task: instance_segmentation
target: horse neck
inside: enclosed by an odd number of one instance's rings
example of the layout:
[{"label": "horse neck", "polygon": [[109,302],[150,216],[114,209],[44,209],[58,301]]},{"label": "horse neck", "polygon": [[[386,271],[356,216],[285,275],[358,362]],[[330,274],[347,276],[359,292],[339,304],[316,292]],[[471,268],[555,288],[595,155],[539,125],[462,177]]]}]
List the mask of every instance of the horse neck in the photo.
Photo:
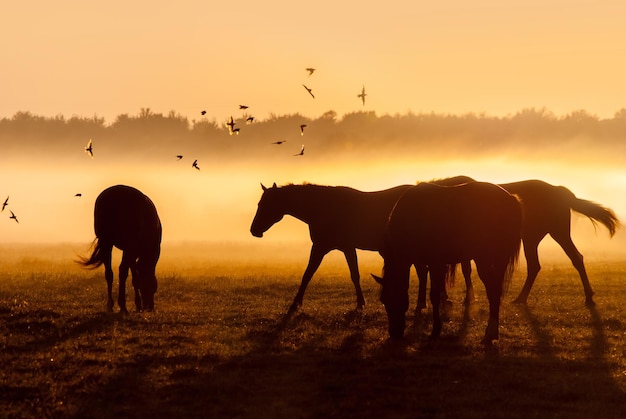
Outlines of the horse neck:
[{"label": "horse neck", "polygon": [[315,215],[319,213],[319,211],[323,209],[323,200],[319,198],[319,192],[321,188],[310,186],[298,186],[283,187],[284,197],[284,213],[292,216],[308,224],[314,219]]}]

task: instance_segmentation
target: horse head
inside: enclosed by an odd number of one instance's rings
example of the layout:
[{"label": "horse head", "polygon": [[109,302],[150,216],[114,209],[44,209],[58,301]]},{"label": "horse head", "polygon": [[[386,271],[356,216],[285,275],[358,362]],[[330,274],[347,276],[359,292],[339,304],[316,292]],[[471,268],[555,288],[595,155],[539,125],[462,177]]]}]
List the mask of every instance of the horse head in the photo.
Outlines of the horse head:
[{"label": "horse head", "polygon": [[146,311],[154,311],[154,296],[157,291],[158,285],[155,271],[158,258],[158,251],[156,257],[152,256],[148,257],[140,257],[137,263],[137,278],[133,278],[133,284],[135,289],[139,291],[139,300],[136,296],[136,305]]},{"label": "horse head", "polygon": [[268,188],[261,184],[263,190],[263,194],[258,204],[258,207],[250,229],[251,234],[256,237],[262,237],[264,232],[268,230],[271,226],[282,219],[285,213],[282,204],[278,199],[277,193],[279,189],[275,182],[272,187]]},{"label": "horse head", "polygon": [[409,279],[407,274],[406,279],[396,276],[392,278],[387,268],[384,272],[382,278],[372,274],[372,276],[381,286],[380,300],[384,306],[388,316],[388,330],[390,338],[395,340],[403,338],[406,324],[406,318],[405,314],[409,306],[409,298],[408,293]]}]

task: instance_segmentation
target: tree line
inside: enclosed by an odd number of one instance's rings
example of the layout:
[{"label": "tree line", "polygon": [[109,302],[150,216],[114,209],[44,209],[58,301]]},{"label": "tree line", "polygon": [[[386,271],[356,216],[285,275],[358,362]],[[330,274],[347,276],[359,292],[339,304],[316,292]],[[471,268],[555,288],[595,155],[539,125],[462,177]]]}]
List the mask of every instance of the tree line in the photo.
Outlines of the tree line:
[{"label": "tree line", "polygon": [[[126,154],[152,152],[165,149],[173,152],[184,147],[219,155],[232,153],[251,156],[275,152],[276,146],[271,143],[282,140],[299,150],[301,143],[324,153],[353,153],[364,156],[402,152],[444,154],[448,153],[473,155],[502,152],[536,152],[540,150],[551,152],[575,152],[579,150],[591,150],[613,160],[623,158],[626,145],[626,108],[617,111],[612,118],[600,118],[582,110],[558,117],[546,109],[524,109],[512,115],[501,117],[471,113],[459,115],[430,113],[411,113],[391,115],[378,115],[374,112],[353,112],[340,117],[333,111],[329,111],[316,118],[305,117],[299,114],[275,115],[246,124],[247,114],[234,118],[235,125],[240,128],[239,135],[230,134],[226,118],[222,121],[202,117],[192,120],[173,111],[166,114],[152,112],[149,108],[143,108],[135,115],[121,114],[108,124],[100,117],[65,116],[45,117],[25,111],[0,119],[0,140],[4,154],[32,152],[66,152],[92,139],[97,146],[123,147]],[[302,136],[300,125],[306,125]]]}]

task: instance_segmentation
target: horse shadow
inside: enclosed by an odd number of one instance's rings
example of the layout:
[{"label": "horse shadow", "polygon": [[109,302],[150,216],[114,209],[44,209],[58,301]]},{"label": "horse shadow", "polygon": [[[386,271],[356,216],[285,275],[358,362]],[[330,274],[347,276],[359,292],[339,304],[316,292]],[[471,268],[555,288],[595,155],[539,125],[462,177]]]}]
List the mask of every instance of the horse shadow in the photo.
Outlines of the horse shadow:
[{"label": "horse shadow", "polygon": [[[263,321],[250,327],[245,335],[246,349],[233,356],[216,349],[202,350],[194,338],[181,332],[153,344],[162,346],[162,351],[142,350],[143,341],[129,342],[115,368],[96,366],[103,376],[78,388],[72,400],[75,416],[98,417],[132,416],[151,417],[258,417],[260,411],[266,417],[373,417],[431,417],[452,416],[464,411],[469,417],[484,414],[487,408],[492,412],[508,412],[511,417],[533,416],[592,416],[602,406],[607,416],[618,417],[626,415],[626,406],[615,401],[623,400],[624,392],[616,381],[607,360],[609,348],[602,312],[596,307],[589,308],[588,357],[570,361],[557,355],[553,337],[540,316],[526,305],[516,307],[523,324],[529,328],[533,343],[532,354],[518,354],[504,342],[497,356],[484,352],[478,354],[467,333],[476,326],[475,308],[467,307],[454,319],[461,323],[437,340],[429,340],[427,315],[414,319],[405,341],[386,340],[384,310],[337,312],[332,319],[323,320],[305,311],[264,317]],[[38,319],[40,330],[52,330],[30,341],[4,348],[18,353],[56,347],[96,332],[113,333],[118,327],[131,327],[143,335],[162,326],[157,322],[146,324],[138,316],[98,313],[71,320],[64,330],[55,332],[45,322],[53,322],[57,312],[41,311],[18,317],[6,326],[9,313],[0,312],[4,326],[15,332]],[[44,389],[4,386],[0,403],[11,402],[25,395],[34,399],[42,396]]]},{"label": "horse shadow", "polygon": [[[284,340],[294,327],[314,321],[310,315],[281,316],[247,335],[251,348],[244,354],[228,358],[208,353],[202,356],[144,357],[138,354],[128,360],[128,368],[118,370],[101,389],[86,396],[79,412],[101,407],[113,416],[129,405],[145,416],[177,414],[187,417],[255,417],[260,412],[269,417],[293,416],[302,417],[360,417],[383,416],[420,417],[447,416],[460,412],[478,416],[488,407],[491,412],[507,412],[513,417],[527,415],[558,415],[582,417],[593,414],[603,403],[607,415],[616,417],[626,413],[626,407],[616,408],[624,393],[615,382],[604,359],[606,346],[600,313],[591,311],[593,336],[590,341],[590,357],[585,360],[570,361],[558,358],[550,346],[551,338],[530,309],[524,307],[523,312],[536,338],[536,356],[532,357],[507,353],[496,356],[478,356],[465,346],[461,336],[448,336],[435,341],[416,336],[403,341],[388,340],[372,342],[366,324],[345,334],[333,348],[324,345],[325,336],[310,336],[292,348]],[[158,369],[172,370],[164,385],[156,386],[149,380]],[[130,384],[138,391],[133,395],[120,392]],[[104,404],[108,398],[117,402]]]}]

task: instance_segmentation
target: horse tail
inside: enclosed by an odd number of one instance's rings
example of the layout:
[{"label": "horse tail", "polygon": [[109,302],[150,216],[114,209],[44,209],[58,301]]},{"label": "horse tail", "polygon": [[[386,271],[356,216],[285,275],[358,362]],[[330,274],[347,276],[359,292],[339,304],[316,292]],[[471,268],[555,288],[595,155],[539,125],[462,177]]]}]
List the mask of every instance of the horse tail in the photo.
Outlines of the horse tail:
[{"label": "horse tail", "polygon": [[104,263],[103,259],[102,248],[97,236],[92,243],[91,247],[92,251],[91,256],[87,257],[79,256],[79,258],[76,262],[86,268],[91,269],[96,269]]},{"label": "horse tail", "polygon": [[518,262],[522,243],[522,229],[524,214],[522,199],[517,195],[513,194],[511,197],[511,214],[513,218],[511,227],[508,233],[508,249],[505,273],[504,272],[503,294],[508,288],[510,284]]},{"label": "horse tail", "polygon": [[574,211],[584,215],[589,218],[595,227],[598,222],[605,226],[608,230],[612,238],[620,224],[619,220],[615,214],[611,209],[592,201],[576,198],[573,193],[565,188],[571,195],[570,198],[570,208]]},{"label": "horse tail", "polygon": [[458,264],[448,264],[447,266],[446,264],[446,269],[445,282],[446,288],[450,288],[454,287],[457,267]]}]

